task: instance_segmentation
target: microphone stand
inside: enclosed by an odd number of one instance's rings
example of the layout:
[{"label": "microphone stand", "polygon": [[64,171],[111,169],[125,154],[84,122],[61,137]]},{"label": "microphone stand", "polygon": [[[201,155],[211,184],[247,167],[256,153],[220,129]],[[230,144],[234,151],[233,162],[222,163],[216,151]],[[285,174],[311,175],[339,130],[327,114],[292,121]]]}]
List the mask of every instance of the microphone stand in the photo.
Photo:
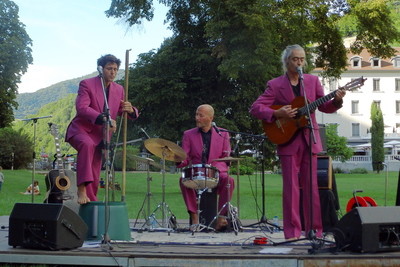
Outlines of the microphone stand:
[{"label": "microphone stand", "polygon": [[106,166],[105,171],[106,175],[105,188],[105,200],[104,221],[105,219],[104,226],[104,233],[102,243],[108,245],[109,249],[113,249],[110,244],[110,239],[108,233],[109,220],[110,216],[109,205],[108,200],[109,202],[109,178],[111,174],[110,165],[110,157],[109,153],[110,149],[110,136],[109,132],[111,124],[111,120],[109,107],[107,97],[106,91],[105,84],[102,73],[100,73],[100,77],[102,86],[104,101],[105,116],[103,118],[103,150],[105,161]]},{"label": "microphone stand", "polygon": [[[258,139],[262,139],[260,144],[262,148],[261,168],[262,168],[261,172],[261,176],[262,180],[261,179],[262,189],[262,212],[260,220],[256,223],[251,224],[244,227],[251,227],[259,225],[270,225],[266,227],[268,227],[268,231],[272,232],[273,227],[277,228],[281,231],[280,227],[269,222],[267,218],[266,219],[265,204],[266,199],[265,196],[265,165],[264,161],[265,149],[264,142],[267,138],[266,136],[260,135],[255,135],[241,132],[237,132],[231,131],[224,129],[218,129],[222,132],[223,131],[227,132],[241,136],[242,135],[248,136],[252,138]],[[271,225],[272,229],[269,227]],[[238,145],[238,141],[237,144],[235,145]]]},{"label": "microphone stand", "polygon": [[51,115],[48,116],[38,117],[26,119],[22,119],[22,121],[33,121],[34,128],[33,143],[33,161],[32,172],[31,191],[31,203],[34,203],[34,190],[35,172],[36,155],[35,151],[36,141],[36,128],[37,120],[40,119],[49,118],[53,116]]}]

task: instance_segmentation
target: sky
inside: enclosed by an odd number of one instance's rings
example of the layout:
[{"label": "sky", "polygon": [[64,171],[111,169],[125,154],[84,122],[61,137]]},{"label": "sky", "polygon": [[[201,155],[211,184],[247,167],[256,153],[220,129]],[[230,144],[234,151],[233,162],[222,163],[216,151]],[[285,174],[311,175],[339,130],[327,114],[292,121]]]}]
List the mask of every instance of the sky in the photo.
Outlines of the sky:
[{"label": "sky", "polygon": [[125,60],[126,50],[132,49],[129,53],[129,63],[134,63],[138,55],[160,47],[165,38],[172,36],[172,33],[164,23],[167,8],[155,1],[155,16],[151,22],[145,21],[142,25],[130,27],[121,19],[107,18],[104,12],[109,9],[112,0],[12,0],[19,8],[19,20],[25,25],[25,29],[32,40],[32,47],[33,64],[29,65],[28,70],[22,77],[18,92],[23,93],[33,92],[59,82],[87,75],[97,70],[97,59],[106,54],[112,54],[122,60],[120,69],[125,67]]}]

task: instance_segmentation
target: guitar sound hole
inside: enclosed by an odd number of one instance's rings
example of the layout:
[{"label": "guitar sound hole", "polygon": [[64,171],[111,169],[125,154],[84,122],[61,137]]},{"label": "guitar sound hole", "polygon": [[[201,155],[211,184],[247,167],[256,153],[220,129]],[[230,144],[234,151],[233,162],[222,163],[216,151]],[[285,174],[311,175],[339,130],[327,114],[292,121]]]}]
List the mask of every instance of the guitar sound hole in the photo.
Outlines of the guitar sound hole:
[{"label": "guitar sound hole", "polygon": [[67,186],[68,185],[68,181],[65,179],[60,179],[59,182],[59,184],[63,187]]}]

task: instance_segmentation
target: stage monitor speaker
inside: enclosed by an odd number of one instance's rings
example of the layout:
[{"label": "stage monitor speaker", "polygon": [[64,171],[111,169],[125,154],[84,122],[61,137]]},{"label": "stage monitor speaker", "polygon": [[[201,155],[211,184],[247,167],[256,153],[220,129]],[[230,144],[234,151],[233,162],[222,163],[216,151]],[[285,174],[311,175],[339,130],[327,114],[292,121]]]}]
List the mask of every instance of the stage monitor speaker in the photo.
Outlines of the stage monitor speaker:
[{"label": "stage monitor speaker", "polygon": [[335,238],[336,244],[338,250],[349,250],[359,252],[371,252],[394,251],[400,250],[400,207],[393,206],[391,207],[358,207],[345,214],[340,220],[332,232]]},{"label": "stage monitor speaker", "polygon": [[16,203],[11,213],[9,220],[9,245],[15,247],[19,246],[27,248],[32,248],[52,250],[70,249],[82,246],[86,236],[88,227],[79,215],[64,205],[57,203],[42,204],[34,203]]}]

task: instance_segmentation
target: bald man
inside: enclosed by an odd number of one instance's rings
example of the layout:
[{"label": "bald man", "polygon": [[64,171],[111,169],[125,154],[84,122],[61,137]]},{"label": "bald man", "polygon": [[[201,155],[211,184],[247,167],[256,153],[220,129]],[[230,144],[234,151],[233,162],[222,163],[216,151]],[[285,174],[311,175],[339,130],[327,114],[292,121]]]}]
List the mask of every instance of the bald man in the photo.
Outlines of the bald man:
[{"label": "bald man", "polygon": [[[219,182],[217,188],[217,192],[219,196],[218,207],[221,216],[218,217],[215,229],[221,232],[228,224],[226,217],[228,209],[225,207],[221,210],[224,205],[231,199],[234,188],[234,179],[228,176],[229,165],[225,162],[217,162],[213,160],[230,156],[231,149],[229,133],[224,131],[218,133],[214,127],[212,127],[212,122],[214,118],[214,110],[212,106],[204,103],[197,108],[195,117],[196,127],[188,130],[184,132],[182,142],[182,149],[186,152],[187,156],[186,160],[177,165],[178,168],[182,168],[191,164],[207,164],[216,167],[219,172]],[[180,178],[180,186],[187,209],[193,225],[199,224],[199,218],[197,213],[196,190],[185,187]],[[227,187],[228,181],[230,182],[230,188]]]}]

